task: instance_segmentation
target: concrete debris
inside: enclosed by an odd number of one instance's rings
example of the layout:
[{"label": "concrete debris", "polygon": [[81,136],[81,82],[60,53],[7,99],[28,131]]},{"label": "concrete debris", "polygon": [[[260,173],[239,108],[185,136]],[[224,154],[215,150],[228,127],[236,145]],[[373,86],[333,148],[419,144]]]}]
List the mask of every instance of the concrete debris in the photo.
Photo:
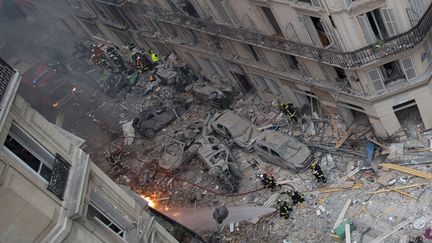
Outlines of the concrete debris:
[{"label": "concrete debris", "polygon": [[133,121],[131,121],[126,123],[125,123],[122,125],[123,133],[125,139],[124,140],[124,145],[129,146],[127,145],[131,145],[134,141],[135,135],[135,131],[132,125]]}]

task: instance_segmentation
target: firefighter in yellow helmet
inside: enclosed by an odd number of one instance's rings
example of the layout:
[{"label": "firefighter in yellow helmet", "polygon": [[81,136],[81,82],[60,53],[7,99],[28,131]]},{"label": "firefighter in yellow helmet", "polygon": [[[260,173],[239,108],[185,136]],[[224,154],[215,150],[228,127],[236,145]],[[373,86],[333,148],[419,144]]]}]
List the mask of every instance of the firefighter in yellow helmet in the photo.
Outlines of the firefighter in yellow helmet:
[{"label": "firefighter in yellow helmet", "polygon": [[152,63],[154,64],[159,62],[160,60],[159,56],[152,50],[151,50],[148,52]]},{"label": "firefighter in yellow helmet", "polygon": [[282,103],[278,100],[274,100],[272,103],[273,108],[283,113],[291,119],[293,123],[299,123],[297,111],[293,104],[288,104]]}]

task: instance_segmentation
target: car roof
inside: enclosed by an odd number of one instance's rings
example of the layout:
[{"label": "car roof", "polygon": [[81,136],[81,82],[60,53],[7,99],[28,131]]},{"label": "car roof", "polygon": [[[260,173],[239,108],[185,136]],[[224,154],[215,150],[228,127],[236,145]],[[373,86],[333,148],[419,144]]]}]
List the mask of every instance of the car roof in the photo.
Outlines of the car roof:
[{"label": "car roof", "polygon": [[227,128],[228,128],[231,133],[233,137],[238,137],[242,136],[245,132],[247,130],[251,128],[249,127],[256,127],[248,121],[244,119],[230,110],[228,110],[224,112],[216,119],[215,119],[214,123],[223,125]]},{"label": "car roof", "polygon": [[303,152],[307,152],[309,150],[306,145],[297,140],[295,137],[291,136],[272,130],[266,130],[257,138],[256,143],[266,145],[278,153],[284,158],[288,159],[294,156],[301,150],[307,150]]}]

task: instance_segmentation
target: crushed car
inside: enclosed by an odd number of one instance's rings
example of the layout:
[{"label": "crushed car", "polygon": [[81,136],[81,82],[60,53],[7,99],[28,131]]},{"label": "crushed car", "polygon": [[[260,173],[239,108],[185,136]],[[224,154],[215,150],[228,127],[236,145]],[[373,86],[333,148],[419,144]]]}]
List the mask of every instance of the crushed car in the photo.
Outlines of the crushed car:
[{"label": "crushed car", "polygon": [[169,171],[173,171],[177,169],[184,163],[194,158],[198,150],[198,144],[194,144],[195,140],[202,135],[204,123],[201,121],[195,121],[187,126],[181,131],[177,131],[172,140],[164,147],[162,155],[159,161],[159,166],[164,169]]},{"label": "crushed car", "polygon": [[230,107],[231,101],[228,97],[224,92],[220,90],[204,84],[198,82],[193,84],[186,87],[185,90],[187,91],[191,91],[191,92],[193,96],[198,102],[203,104],[210,105],[218,109],[227,109]]},{"label": "crushed car", "polygon": [[253,148],[253,144],[257,138],[261,133],[256,126],[241,117],[230,110],[227,110],[216,116],[211,122],[211,126],[215,131],[229,140],[233,140],[235,144],[247,150],[251,150]]},{"label": "crushed car", "polygon": [[307,146],[299,141],[294,137],[272,130],[267,130],[262,132],[260,136],[255,140],[254,148],[258,155],[265,161],[295,172],[305,171],[310,166],[313,161],[313,156],[311,152]]},{"label": "crushed car", "polygon": [[137,133],[146,137],[151,138],[155,136],[156,132],[163,128],[169,124],[184,113],[187,109],[182,105],[178,105],[173,107],[161,106],[151,110],[147,110],[137,115],[133,120],[132,126]]},{"label": "crushed car", "polygon": [[227,147],[219,141],[216,137],[212,136],[204,136],[199,139],[195,142],[199,145],[198,154],[197,154],[200,160],[203,161],[208,170],[208,173],[212,176],[216,177],[222,184],[224,190],[230,193],[238,191],[240,177],[242,179],[242,174],[240,169],[234,158]]}]

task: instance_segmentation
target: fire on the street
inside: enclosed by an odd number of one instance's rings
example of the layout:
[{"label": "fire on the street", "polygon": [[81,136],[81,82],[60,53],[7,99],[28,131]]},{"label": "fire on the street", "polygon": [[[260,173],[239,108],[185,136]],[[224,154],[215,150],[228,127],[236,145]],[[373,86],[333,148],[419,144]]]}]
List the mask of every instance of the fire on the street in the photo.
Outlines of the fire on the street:
[{"label": "fire on the street", "polygon": [[150,196],[141,195],[142,198],[146,201],[147,201],[149,207],[155,208],[156,204],[154,200],[149,197]]}]

